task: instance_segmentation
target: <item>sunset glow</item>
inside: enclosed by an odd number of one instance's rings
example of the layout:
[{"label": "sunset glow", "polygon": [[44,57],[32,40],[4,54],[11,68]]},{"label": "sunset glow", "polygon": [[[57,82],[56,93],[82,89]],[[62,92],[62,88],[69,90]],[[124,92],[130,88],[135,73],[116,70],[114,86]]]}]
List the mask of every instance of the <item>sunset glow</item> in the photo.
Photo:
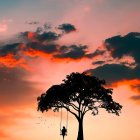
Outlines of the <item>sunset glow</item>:
[{"label": "sunset glow", "polygon": [[[5,0],[0,2],[0,140],[57,140],[61,140],[60,131],[60,112],[55,113],[51,111],[43,113],[37,111],[37,98],[49,88],[53,85],[62,83],[66,76],[73,72],[84,72],[99,77],[99,79],[105,79],[107,86],[113,88],[113,99],[118,102],[123,106],[120,116],[116,116],[113,114],[109,114],[105,111],[101,109],[98,116],[92,116],[89,112],[84,119],[84,140],[140,140],[140,124],[139,120],[140,116],[140,33],[140,1],[136,0],[85,0],[13,0]],[[68,128],[68,135],[65,140],[76,140],[78,131],[78,124],[76,119],[69,113]],[[66,111],[63,109],[63,123],[65,126],[66,120]]]}]

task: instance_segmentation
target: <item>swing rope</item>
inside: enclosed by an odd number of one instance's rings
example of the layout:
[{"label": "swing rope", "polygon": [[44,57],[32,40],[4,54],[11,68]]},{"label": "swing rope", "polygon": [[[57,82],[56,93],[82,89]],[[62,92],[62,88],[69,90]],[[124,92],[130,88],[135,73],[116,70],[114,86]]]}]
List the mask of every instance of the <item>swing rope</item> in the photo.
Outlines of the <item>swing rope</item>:
[{"label": "swing rope", "polygon": [[[60,131],[61,133],[62,124],[62,120],[63,116],[62,111],[62,107],[61,109],[61,114],[60,127]],[[68,129],[68,110],[67,112],[66,125],[66,129]]]},{"label": "swing rope", "polygon": [[67,111],[67,116],[66,125],[66,129],[68,129],[68,109]]},{"label": "swing rope", "polygon": [[61,133],[62,121],[62,107],[61,110],[61,115],[60,126],[60,131]]}]

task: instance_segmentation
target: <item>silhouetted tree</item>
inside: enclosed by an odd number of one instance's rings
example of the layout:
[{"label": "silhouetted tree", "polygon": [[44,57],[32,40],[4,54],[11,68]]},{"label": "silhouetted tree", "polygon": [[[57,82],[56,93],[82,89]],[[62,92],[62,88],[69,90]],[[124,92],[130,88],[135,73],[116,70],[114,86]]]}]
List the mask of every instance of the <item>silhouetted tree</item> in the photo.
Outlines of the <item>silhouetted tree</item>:
[{"label": "silhouetted tree", "polygon": [[113,101],[112,96],[112,89],[109,89],[104,87],[105,83],[105,80],[100,80],[97,78],[93,76],[91,76],[85,73],[72,73],[69,75],[67,75],[66,79],[59,85],[54,85],[47,90],[45,94],[44,92],[40,97],[37,98],[38,102],[38,110],[43,112],[52,109],[55,111],[59,111],[60,108],[64,108],[68,111],[75,116],[78,121],[79,125],[78,135],[77,140],[84,140],[83,131],[83,119],[85,115],[88,111],[91,111],[92,115],[96,115],[98,114],[98,110],[99,108],[103,108],[109,113],[113,113],[117,115],[119,115],[120,111],[122,107],[120,104]]}]

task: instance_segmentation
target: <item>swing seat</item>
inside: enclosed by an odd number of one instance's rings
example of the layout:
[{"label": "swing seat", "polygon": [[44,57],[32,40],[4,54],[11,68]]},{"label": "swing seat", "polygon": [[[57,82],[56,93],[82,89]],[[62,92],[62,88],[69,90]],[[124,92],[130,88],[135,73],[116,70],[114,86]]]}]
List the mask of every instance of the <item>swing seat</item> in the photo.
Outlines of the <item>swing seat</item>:
[{"label": "swing seat", "polygon": [[[67,133],[64,135],[67,136]],[[62,135],[62,133],[59,134]]]},{"label": "swing seat", "polygon": [[[60,135],[62,135],[62,131],[60,129]],[[67,132],[66,130],[65,136],[67,136]]]}]

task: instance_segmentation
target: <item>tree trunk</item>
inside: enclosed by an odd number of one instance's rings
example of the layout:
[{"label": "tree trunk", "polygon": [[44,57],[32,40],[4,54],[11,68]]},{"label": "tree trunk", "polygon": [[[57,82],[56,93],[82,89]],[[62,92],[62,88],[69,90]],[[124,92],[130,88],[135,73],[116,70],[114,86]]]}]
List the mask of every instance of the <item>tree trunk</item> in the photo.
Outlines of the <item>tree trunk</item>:
[{"label": "tree trunk", "polygon": [[83,118],[82,118],[78,120],[79,124],[79,127],[77,140],[84,140],[83,129]]}]

